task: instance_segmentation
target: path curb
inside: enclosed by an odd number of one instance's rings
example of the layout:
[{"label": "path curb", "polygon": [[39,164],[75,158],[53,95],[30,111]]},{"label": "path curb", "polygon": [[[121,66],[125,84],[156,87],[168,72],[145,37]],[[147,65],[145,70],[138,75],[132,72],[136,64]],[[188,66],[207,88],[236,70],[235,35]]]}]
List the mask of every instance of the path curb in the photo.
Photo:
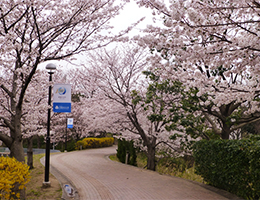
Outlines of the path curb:
[{"label": "path curb", "polygon": [[[50,165],[50,173],[59,181],[62,191],[62,195],[61,199],[64,200],[80,200],[79,195],[75,186],[67,177],[67,176],[62,173],[57,169],[54,167]],[[74,191],[74,193],[73,197],[70,197],[68,196],[66,191],[65,190],[65,185],[69,185],[73,187]],[[44,167],[45,165],[45,157],[42,157],[40,160],[41,163]]]}]

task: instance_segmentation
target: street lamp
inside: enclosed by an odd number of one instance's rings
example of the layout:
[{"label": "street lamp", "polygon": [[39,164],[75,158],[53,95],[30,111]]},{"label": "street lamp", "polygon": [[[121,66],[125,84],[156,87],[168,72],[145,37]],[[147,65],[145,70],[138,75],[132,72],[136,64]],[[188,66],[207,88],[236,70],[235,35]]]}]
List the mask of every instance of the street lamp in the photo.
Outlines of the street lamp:
[{"label": "street lamp", "polygon": [[[50,187],[49,175],[50,163],[50,123],[51,105],[51,90],[52,88],[50,83],[49,88],[48,105],[48,109],[47,126],[47,130],[46,143],[45,160],[45,178],[43,183],[43,187]],[[52,80],[52,74],[54,74],[54,70],[56,70],[56,65],[50,63],[46,65],[46,69],[50,71],[48,71],[49,75],[49,82],[53,81]]]}]

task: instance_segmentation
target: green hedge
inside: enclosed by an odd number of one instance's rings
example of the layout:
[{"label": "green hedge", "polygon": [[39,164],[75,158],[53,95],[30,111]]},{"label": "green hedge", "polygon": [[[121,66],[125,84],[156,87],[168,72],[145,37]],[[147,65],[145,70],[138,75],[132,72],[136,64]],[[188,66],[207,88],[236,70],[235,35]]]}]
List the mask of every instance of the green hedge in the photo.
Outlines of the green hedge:
[{"label": "green hedge", "polygon": [[113,145],[114,143],[114,138],[112,137],[108,137],[104,138],[85,138],[81,140],[76,143],[76,150],[91,148],[95,148],[108,147]]},{"label": "green hedge", "polygon": [[193,155],[195,159],[195,167],[196,173],[202,176],[207,183],[216,187],[223,189],[239,196],[246,199],[260,199],[260,141],[249,139],[245,139],[243,140],[209,140],[211,141],[202,140],[196,143],[193,147]]},{"label": "green hedge", "polygon": [[128,141],[123,138],[124,139],[119,139],[118,141],[117,158],[118,158],[120,162],[125,163],[126,157],[127,152],[129,154],[128,158],[127,163],[128,164],[135,166],[137,166],[137,164],[136,157],[137,159],[136,150],[134,147],[133,141]]}]

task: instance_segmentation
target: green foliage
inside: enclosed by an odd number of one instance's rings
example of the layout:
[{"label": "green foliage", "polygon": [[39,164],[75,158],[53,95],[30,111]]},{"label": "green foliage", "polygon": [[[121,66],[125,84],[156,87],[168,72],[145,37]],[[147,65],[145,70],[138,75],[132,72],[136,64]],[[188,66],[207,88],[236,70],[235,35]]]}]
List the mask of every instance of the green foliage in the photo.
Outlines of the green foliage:
[{"label": "green foliage", "polygon": [[245,139],[243,140],[209,140],[211,141],[202,140],[196,143],[194,146],[193,154],[195,159],[196,167],[196,173],[200,174],[208,184],[212,185],[219,188],[224,189],[232,193],[244,198],[249,199],[260,199],[260,140]]},{"label": "green foliage", "polygon": [[[67,151],[74,151],[76,146],[76,140],[72,138],[68,138],[67,143]],[[63,152],[65,149],[65,141],[61,141],[57,143],[55,147],[56,150],[59,150]]]},{"label": "green foliage", "polygon": [[85,95],[80,93],[74,93],[70,96],[73,96],[71,98],[72,102],[80,102],[80,98],[83,97],[85,97]]},{"label": "green foliage", "polygon": [[241,131],[243,134],[244,135],[252,134],[255,135],[259,134],[259,131],[257,127],[258,127],[259,122],[255,122],[247,124],[241,128]]},{"label": "green foliage", "polygon": [[176,102],[179,102],[179,96],[182,92],[184,88],[183,87],[181,82],[177,81],[173,81],[169,80],[159,81],[159,77],[153,74],[152,72],[146,71],[144,74],[150,78],[151,82],[148,87],[145,97],[141,97],[137,91],[132,91],[132,96],[133,100],[132,101],[136,106],[139,102],[146,112],[147,110],[151,111],[149,115],[147,115],[147,119],[154,123],[159,124],[159,123],[167,125],[165,127],[166,131],[170,131],[176,127],[176,123],[182,118],[179,114],[180,107],[176,107]]},{"label": "green foliage", "polygon": [[202,177],[199,175],[195,174],[194,164],[194,160],[192,156],[175,157],[169,156],[171,157],[164,157],[159,160],[157,165],[156,170],[157,171],[162,174],[165,174],[174,176],[178,177],[195,181],[202,183],[203,181]]},{"label": "green foliage", "polygon": [[[199,115],[194,113],[202,110],[200,103],[201,101],[205,102],[208,98],[207,94],[204,94],[198,97],[197,94],[199,90],[195,88],[191,88],[189,91],[181,90],[180,100],[179,103],[179,107],[174,107],[170,110],[172,113],[172,117],[170,121],[166,126],[166,131],[172,131],[176,130],[185,134],[179,135],[180,134],[175,134],[170,138],[175,140],[179,137],[181,139],[182,149],[190,149],[194,141],[187,142],[188,135],[193,139],[197,139],[198,137],[209,140],[212,139],[218,139],[221,137],[215,134],[212,129],[209,129],[205,123],[206,119],[204,115]],[[177,128],[179,124],[183,128]]]},{"label": "green foliage", "polygon": [[184,128],[185,129],[181,131],[189,135],[193,138],[201,137],[207,139],[211,139],[211,134],[209,134],[209,131],[205,125],[205,117],[201,115],[194,115],[194,112],[199,111],[201,110],[200,101],[206,101],[207,97],[207,95],[206,94],[201,96],[202,97],[198,97],[197,94],[200,90],[193,88],[192,88],[187,92],[182,92],[181,104],[181,108],[184,112],[184,116],[180,118],[179,122]]},{"label": "green foliage", "polygon": [[119,139],[118,142],[117,156],[120,162],[125,163],[126,159],[126,155],[128,152],[128,158],[127,163],[134,166],[137,166],[137,163],[136,158],[137,158],[136,154],[136,150],[135,148],[132,140],[130,141],[128,141],[124,139]]},{"label": "green foliage", "polygon": [[[219,139],[221,136],[214,134],[213,130],[208,128],[205,124],[206,119],[203,115],[199,115],[193,114],[197,111],[200,111],[201,109],[200,101],[207,101],[207,95],[205,94],[199,97],[196,94],[200,91],[196,88],[192,88],[188,91],[181,90],[181,94],[179,103],[179,107],[174,105],[170,111],[173,114],[166,126],[166,131],[172,131],[176,130],[185,134],[173,134],[169,139],[175,140],[180,139],[182,150],[190,150],[194,142],[193,138],[194,139],[201,138],[209,140],[210,139]],[[188,135],[192,139],[188,139]]]},{"label": "green foliage", "polygon": [[222,65],[220,66],[219,66],[215,69],[211,71],[212,76],[222,76],[223,77],[225,72],[229,70],[228,69],[222,66]]},{"label": "green foliage", "polygon": [[147,79],[148,77],[153,81],[158,81],[159,80],[159,76],[155,75],[153,72],[149,71],[143,71],[143,74],[146,75]]},{"label": "green foliage", "polygon": [[84,139],[77,142],[76,141],[76,145],[75,149],[78,150],[91,148],[95,148],[108,147],[113,145],[114,143],[114,138],[112,137],[107,137],[105,138],[84,138]]},{"label": "green foliage", "polygon": [[126,148],[124,144],[125,144],[125,139],[119,139],[118,142],[117,157],[118,158],[120,162],[125,163],[126,153]]},{"label": "green foliage", "polygon": [[[39,135],[35,136],[37,135],[33,136],[33,148],[40,148],[44,149],[45,147],[45,140],[44,136],[37,136]],[[24,139],[23,142],[23,147],[26,148],[28,147],[28,143],[27,139]]]},{"label": "green foliage", "polygon": [[74,139],[69,140],[71,141],[67,141],[67,151],[69,152],[70,151],[74,151],[75,150],[76,142]]},{"label": "green foliage", "polygon": [[173,172],[171,173],[178,172],[184,172],[187,168],[191,168],[193,165],[193,161],[194,160],[190,159],[191,160],[185,159],[187,157],[164,157],[160,159],[157,165],[157,168],[161,168],[161,166],[163,166],[167,168],[170,168]]},{"label": "green foliage", "polygon": [[147,157],[147,153],[143,151],[137,150],[137,160],[136,158],[137,162],[137,166],[140,168],[147,168],[147,162],[148,158]]},{"label": "green foliage", "polygon": [[132,98],[132,102],[135,106],[136,105],[142,100],[142,98],[138,93],[138,91],[134,90],[133,90],[131,94]]},{"label": "green foliage", "polygon": [[[166,80],[161,81],[160,79],[151,72],[143,72],[152,81],[147,89],[146,98],[141,101],[141,98],[135,90],[132,94],[136,104],[141,102],[145,110],[151,109],[152,113],[146,117],[153,123],[153,122],[164,124],[165,129],[168,131],[175,131],[182,132],[194,139],[201,137],[205,139],[214,139],[219,137],[214,134],[205,124],[206,118],[202,115],[195,115],[194,112],[202,110],[200,103],[202,101],[207,101],[208,97],[206,93],[198,97],[197,94],[200,91],[196,88],[192,88],[186,91],[182,83],[178,81]],[[187,146],[183,148],[189,148],[190,144],[185,144],[187,136],[183,139],[182,137],[183,143]],[[176,138],[174,135],[172,138]]]}]

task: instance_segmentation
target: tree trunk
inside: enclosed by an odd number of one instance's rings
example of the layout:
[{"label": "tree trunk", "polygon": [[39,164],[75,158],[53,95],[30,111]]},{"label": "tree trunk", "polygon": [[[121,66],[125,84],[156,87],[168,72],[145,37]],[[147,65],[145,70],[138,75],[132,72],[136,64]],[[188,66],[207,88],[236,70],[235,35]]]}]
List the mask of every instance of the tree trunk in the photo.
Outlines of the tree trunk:
[{"label": "tree trunk", "polygon": [[154,137],[153,136],[149,142],[148,141],[147,148],[147,169],[155,171],[156,166],[155,157],[156,149],[155,151],[156,142],[156,138]]},{"label": "tree trunk", "polygon": [[[25,161],[24,151],[22,143],[22,136],[18,129],[18,131],[15,133],[11,133],[16,136],[11,139],[13,139],[11,145],[12,146],[8,146],[10,150],[10,157],[14,157],[15,158],[19,161],[24,163]],[[20,199],[22,200],[26,199],[25,190],[26,189],[19,190],[19,184],[18,187],[16,187],[12,190],[16,193],[20,193]]]},{"label": "tree trunk", "polygon": [[227,122],[223,122],[223,125],[221,134],[221,138],[223,139],[227,139],[228,140],[230,135],[231,129],[230,131],[230,126],[225,123]]},{"label": "tree trunk", "polygon": [[35,136],[37,137],[37,148],[40,148],[41,146],[40,136],[39,135]]},{"label": "tree trunk", "polygon": [[[12,141],[9,147],[10,151],[10,157],[14,157],[15,158],[19,161],[25,163],[25,158],[23,146],[23,142],[21,128],[21,122],[22,110],[21,105],[20,107],[16,107],[16,113],[12,118],[11,122],[12,126],[12,128],[10,128],[10,133],[12,140]],[[22,200],[26,199],[25,190],[26,189],[19,189],[19,186],[14,188],[14,192],[16,193],[20,193],[20,199]]]},{"label": "tree trunk", "polygon": [[27,165],[28,165],[30,169],[31,169],[35,168],[33,166],[33,136],[29,138],[27,138],[28,145],[27,152]]},{"label": "tree trunk", "polygon": [[21,126],[21,113],[22,113],[21,109],[16,109],[16,113],[13,117],[11,121],[12,125],[12,127],[14,128],[10,129],[10,133],[12,140],[12,142],[10,146],[8,146],[10,150],[10,157],[14,157],[15,158],[19,161],[21,162],[25,162],[25,158],[24,154],[23,145],[22,141],[23,141],[22,137]]},{"label": "tree trunk", "polygon": [[21,137],[17,137],[15,138],[14,138],[10,147],[9,146],[10,152],[10,157],[14,157],[15,158],[19,161],[24,163],[25,161],[24,151],[22,143],[22,141]]}]

